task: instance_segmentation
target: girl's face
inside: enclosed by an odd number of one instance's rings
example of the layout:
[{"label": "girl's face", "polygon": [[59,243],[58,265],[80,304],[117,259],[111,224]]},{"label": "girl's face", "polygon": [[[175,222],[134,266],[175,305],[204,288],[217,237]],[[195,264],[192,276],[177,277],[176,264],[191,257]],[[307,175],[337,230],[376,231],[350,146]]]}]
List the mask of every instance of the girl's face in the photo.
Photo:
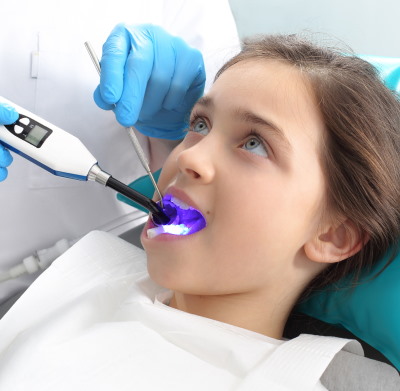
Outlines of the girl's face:
[{"label": "girl's face", "polygon": [[207,95],[199,100],[192,111],[190,129],[185,139],[170,155],[165,164],[159,182],[160,189],[164,194],[169,193],[201,211],[207,220],[206,228],[192,235],[176,236],[165,234],[149,239],[144,228],[142,242],[148,256],[148,267],[150,275],[158,284],[179,292],[196,295],[240,294],[273,289],[278,285],[290,284],[292,279],[308,267],[303,245],[317,235],[325,194],[325,184],[319,157],[324,128],[323,122],[310,87],[299,71],[284,63],[272,60],[242,61],[226,70],[217,80]]}]

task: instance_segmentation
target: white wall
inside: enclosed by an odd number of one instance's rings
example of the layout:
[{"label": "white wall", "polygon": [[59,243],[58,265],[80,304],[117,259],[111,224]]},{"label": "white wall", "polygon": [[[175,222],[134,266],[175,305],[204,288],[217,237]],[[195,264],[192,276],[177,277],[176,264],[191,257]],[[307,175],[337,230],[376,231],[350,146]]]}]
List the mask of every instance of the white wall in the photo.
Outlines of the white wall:
[{"label": "white wall", "polygon": [[229,0],[237,23],[239,34],[242,37],[258,33],[294,33],[305,30],[327,34],[337,40],[343,41],[357,53],[387,56],[400,57],[400,0],[273,0]]}]

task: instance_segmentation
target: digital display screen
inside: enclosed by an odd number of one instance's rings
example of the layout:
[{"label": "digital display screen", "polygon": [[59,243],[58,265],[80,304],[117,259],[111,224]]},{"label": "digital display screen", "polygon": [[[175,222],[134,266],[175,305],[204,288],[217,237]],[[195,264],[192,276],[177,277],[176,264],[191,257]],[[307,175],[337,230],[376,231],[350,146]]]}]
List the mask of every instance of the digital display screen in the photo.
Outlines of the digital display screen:
[{"label": "digital display screen", "polygon": [[25,141],[26,141],[33,145],[37,147],[42,140],[46,135],[48,131],[37,125],[35,125],[28,134],[25,139]]}]

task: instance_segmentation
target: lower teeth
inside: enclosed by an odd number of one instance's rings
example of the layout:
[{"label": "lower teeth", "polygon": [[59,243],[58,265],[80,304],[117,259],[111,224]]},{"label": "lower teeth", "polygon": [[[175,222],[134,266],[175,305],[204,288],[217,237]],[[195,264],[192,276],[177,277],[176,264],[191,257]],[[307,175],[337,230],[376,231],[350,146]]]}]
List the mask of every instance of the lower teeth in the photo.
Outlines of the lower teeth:
[{"label": "lower teeth", "polygon": [[179,225],[166,225],[153,228],[147,230],[147,235],[150,239],[164,233],[167,233],[175,235],[185,235],[189,234],[190,228],[186,227],[183,223]]}]

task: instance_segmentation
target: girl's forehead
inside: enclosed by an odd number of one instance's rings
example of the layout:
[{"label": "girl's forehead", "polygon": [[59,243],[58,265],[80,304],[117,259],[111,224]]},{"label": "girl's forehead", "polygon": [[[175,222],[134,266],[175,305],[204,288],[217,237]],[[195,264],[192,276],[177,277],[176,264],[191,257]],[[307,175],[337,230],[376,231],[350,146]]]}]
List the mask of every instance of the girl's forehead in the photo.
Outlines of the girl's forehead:
[{"label": "girl's forehead", "polygon": [[242,60],[224,71],[215,82],[211,89],[211,92],[218,89],[235,90],[235,96],[248,93],[250,96],[256,93],[261,94],[273,93],[275,101],[282,97],[290,104],[290,97],[295,97],[299,96],[302,99],[315,100],[315,94],[307,75],[298,68],[283,60],[263,59]]},{"label": "girl's forehead", "polygon": [[215,105],[229,103],[244,106],[249,105],[258,110],[267,110],[284,116],[295,115],[309,117],[312,111],[311,117],[321,119],[320,112],[314,90],[306,74],[294,66],[282,60],[262,59],[252,59],[238,62],[225,70],[215,82],[208,95],[214,100]]},{"label": "girl's forehead", "polygon": [[220,77],[230,71],[240,72],[244,75],[253,75],[254,77],[256,71],[265,72],[265,76],[268,76],[272,70],[276,73],[284,75],[289,75],[291,74],[300,78],[302,73],[300,69],[287,61],[279,59],[257,58],[252,58],[250,59],[246,59],[239,61],[228,68],[220,75]]}]

